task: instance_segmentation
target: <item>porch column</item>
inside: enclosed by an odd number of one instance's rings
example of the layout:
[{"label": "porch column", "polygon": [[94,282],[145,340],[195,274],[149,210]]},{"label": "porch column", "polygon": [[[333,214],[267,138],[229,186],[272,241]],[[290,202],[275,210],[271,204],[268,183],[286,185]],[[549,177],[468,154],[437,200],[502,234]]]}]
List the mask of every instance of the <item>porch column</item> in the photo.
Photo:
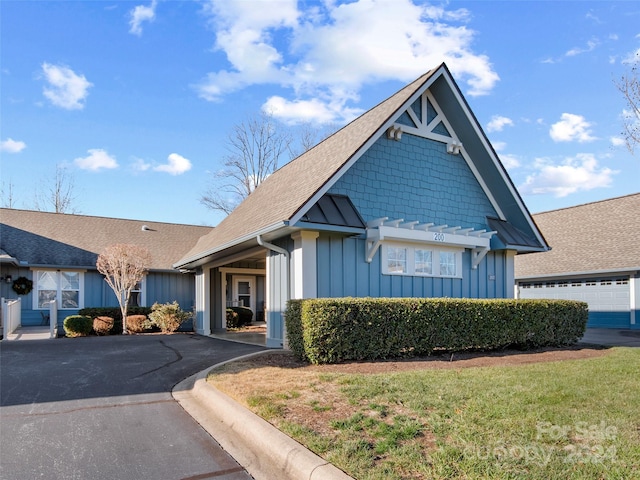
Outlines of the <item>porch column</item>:
[{"label": "porch column", "polygon": [[291,256],[293,274],[292,299],[317,298],[317,257],[316,253],[317,247],[316,239],[318,238],[320,232],[303,230],[295,233],[291,236],[294,242],[294,249]]},{"label": "porch column", "polygon": [[517,298],[517,287],[515,281],[515,269],[514,262],[515,256],[517,252],[514,250],[506,250],[504,256],[505,254],[505,275],[504,279],[505,283],[505,298]]},{"label": "porch column", "polygon": [[210,279],[211,268],[207,267],[203,267],[200,271],[196,273],[195,277],[196,287],[196,297],[195,301],[196,307],[196,333],[207,336],[211,334],[211,322]]}]

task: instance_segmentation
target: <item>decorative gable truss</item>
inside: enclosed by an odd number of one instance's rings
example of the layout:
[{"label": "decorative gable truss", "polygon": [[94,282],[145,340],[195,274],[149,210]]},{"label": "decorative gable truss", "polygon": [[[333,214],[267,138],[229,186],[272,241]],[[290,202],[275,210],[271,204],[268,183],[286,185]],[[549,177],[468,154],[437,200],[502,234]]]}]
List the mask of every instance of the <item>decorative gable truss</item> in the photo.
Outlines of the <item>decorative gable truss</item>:
[{"label": "decorative gable truss", "polygon": [[393,125],[387,129],[387,137],[391,139],[400,140],[403,132],[409,133],[417,136],[433,140],[447,144],[447,152],[451,154],[458,155],[463,147],[461,142],[457,136],[432,95],[429,91],[425,91],[398,119]]},{"label": "decorative gable truss", "polygon": [[470,248],[472,252],[472,268],[475,270],[490,249],[490,239],[497,231],[476,230],[472,228],[464,228],[460,226],[436,225],[432,223],[421,223],[417,221],[406,222],[402,219],[389,220],[388,216],[367,222],[366,238],[367,242],[367,263],[371,262],[377,251],[384,242],[395,241],[418,244],[443,245],[441,246]]}]

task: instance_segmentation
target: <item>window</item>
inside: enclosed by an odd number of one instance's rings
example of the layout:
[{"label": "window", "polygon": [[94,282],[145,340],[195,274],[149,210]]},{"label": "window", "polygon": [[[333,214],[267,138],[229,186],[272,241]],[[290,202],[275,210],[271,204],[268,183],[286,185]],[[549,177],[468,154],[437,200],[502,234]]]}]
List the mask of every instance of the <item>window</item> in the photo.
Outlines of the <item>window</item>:
[{"label": "window", "polygon": [[82,291],[83,277],[83,273],[71,271],[34,271],[35,282],[34,309],[44,309],[49,308],[48,302],[57,299],[59,309],[79,309],[83,307]]},{"label": "window", "polygon": [[415,251],[415,273],[418,275],[432,275],[433,270],[432,263],[433,253],[431,250],[417,249]]},{"label": "window", "polygon": [[582,286],[582,282],[578,281],[573,281],[571,284],[572,287],[578,287]]},{"label": "window", "polygon": [[407,274],[407,263],[406,258],[407,248],[393,247],[387,247],[387,273],[392,274]]},{"label": "window", "polygon": [[440,252],[440,276],[455,276],[457,271],[456,264],[456,256],[454,252]]},{"label": "window", "polygon": [[428,276],[443,277],[451,277],[462,278],[462,249],[433,248],[415,247],[407,245],[387,244],[382,246],[382,258],[386,259],[382,266],[383,274],[394,275]]}]

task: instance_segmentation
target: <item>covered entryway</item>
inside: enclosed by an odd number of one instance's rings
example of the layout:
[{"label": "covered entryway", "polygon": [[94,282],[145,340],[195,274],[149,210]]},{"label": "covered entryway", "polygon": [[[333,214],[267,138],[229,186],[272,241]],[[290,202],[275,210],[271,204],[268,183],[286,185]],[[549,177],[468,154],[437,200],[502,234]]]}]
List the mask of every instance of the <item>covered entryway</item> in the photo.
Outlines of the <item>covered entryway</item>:
[{"label": "covered entryway", "polygon": [[519,298],[542,299],[561,299],[583,301],[589,304],[589,316],[588,327],[595,328],[633,328],[631,302],[631,287],[632,283],[630,277],[601,277],[586,279],[566,279],[550,281],[544,281],[524,282],[519,284]]}]

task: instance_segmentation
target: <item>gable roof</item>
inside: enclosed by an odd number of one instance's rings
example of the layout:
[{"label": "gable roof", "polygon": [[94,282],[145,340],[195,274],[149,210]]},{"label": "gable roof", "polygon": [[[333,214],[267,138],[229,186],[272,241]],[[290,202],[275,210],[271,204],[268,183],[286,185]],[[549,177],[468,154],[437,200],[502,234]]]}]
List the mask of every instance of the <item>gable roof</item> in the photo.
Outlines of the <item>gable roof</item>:
[{"label": "gable roof", "polygon": [[3,253],[1,260],[5,263],[17,263],[23,267],[46,266],[95,268],[97,257],[107,246],[117,243],[126,243],[144,246],[150,251],[152,258],[151,270],[171,270],[173,262],[191,248],[200,237],[210,232],[212,227],[198,226],[67,214],[0,208],[0,249]]},{"label": "gable roof", "polygon": [[[273,173],[209,234],[200,239],[193,249],[174,265],[178,268],[202,265],[226,251],[231,253],[232,249],[248,248],[257,244],[255,237],[262,234],[268,238],[270,232],[286,233],[287,227],[294,227],[304,214],[318,202],[331,186],[394,122],[427,88],[439,88],[440,93],[450,105],[451,115],[463,115],[466,119],[464,124],[460,118],[454,128],[464,130],[468,135],[482,136],[481,141],[469,142],[472,149],[482,149],[485,154],[484,160],[498,165],[486,168],[481,174],[490,177],[506,191],[500,193],[509,197],[505,204],[507,209],[505,221],[519,215],[520,228],[532,231],[539,241],[540,249],[546,248],[546,243],[533,223],[526,208],[460,92],[445,64],[441,64],[438,68],[429,71],[390,97],[368,111],[311,149]],[[439,86],[435,85],[442,79]]]},{"label": "gable roof", "polygon": [[604,273],[619,271],[640,271],[640,193],[629,195],[536,214],[533,217],[553,247],[550,251],[542,253],[534,253],[523,256],[517,256],[515,260],[515,275],[518,279],[577,274]]}]

